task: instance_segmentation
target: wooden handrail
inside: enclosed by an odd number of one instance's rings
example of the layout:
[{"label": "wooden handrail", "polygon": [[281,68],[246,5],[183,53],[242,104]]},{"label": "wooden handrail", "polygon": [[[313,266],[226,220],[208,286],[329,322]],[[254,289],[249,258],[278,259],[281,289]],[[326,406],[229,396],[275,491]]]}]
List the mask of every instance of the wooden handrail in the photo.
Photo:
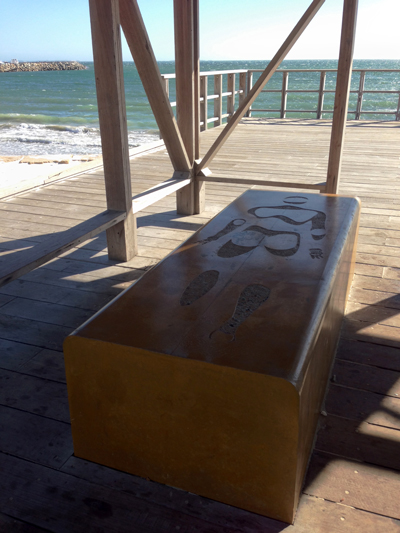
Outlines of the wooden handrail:
[{"label": "wooden handrail", "polygon": [[[284,77],[290,73],[320,73],[320,84],[318,89],[293,89],[287,88],[285,93],[305,93],[318,93],[318,101],[316,109],[284,109],[283,114],[290,113],[316,113],[316,118],[321,120],[323,113],[332,114],[333,110],[323,109],[324,94],[334,94],[336,90],[325,89],[325,85],[326,73],[337,73],[337,69],[280,69],[276,71],[282,73]],[[362,109],[363,99],[363,95],[368,94],[399,94],[399,107],[400,103],[400,90],[369,90],[365,89],[365,78],[368,73],[373,73],[377,72],[386,73],[400,73],[400,69],[365,69],[353,68],[351,73],[360,73],[360,80],[358,89],[350,90],[350,94],[357,94],[357,105],[355,110],[348,110],[348,114],[354,114],[356,120],[360,120],[362,114],[391,115],[397,115],[396,111],[378,110],[368,111]],[[282,117],[282,109],[271,109],[251,108],[251,112],[280,112]],[[264,89],[262,93],[280,93],[282,99],[282,89]],[[261,69],[249,69],[250,73],[261,72]],[[396,117],[395,120],[400,120]]]},{"label": "wooden handrail", "polygon": [[[276,89],[262,89],[262,93],[280,94],[281,108],[250,108],[246,116],[251,116],[251,112],[276,113],[282,118],[287,118],[287,114],[298,113],[315,113],[317,119],[322,119],[324,114],[333,114],[333,109],[324,109],[324,98],[326,94],[335,94],[335,89],[326,89],[326,78],[327,74],[337,73],[337,69],[279,69],[275,71],[283,76],[281,87]],[[239,95],[239,106],[252,86],[252,74],[263,71],[260,69],[235,70],[201,72],[200,81],[203,91],[200,95],[201,119],[201,130],[207,129],[207,124],[215,124],[218,120],[217,116],[208,116],[208,112],[213,111],[214,107],[207,109],[202,96],[205,90],[207,101],[218,99],[220,94],[208,93],[212,86],[208,86],[209,79],[216,75],[221,75],[229,80],[230,76],[239,78],[239,85],[237,81],[233,86],[235,95]],[[399,95],[398,109],[400,109],[400,90],[385,90],[365,89],[365,79],[369,74],[377,72],[384,73],[400,73],[400,69],[367,69],[353,68],[352,72],[360,75],[359,87],[349,92],[357,96],[357,104],[356,109],[347,110],[349,114],[354,114],[356,120],[360,120],[362,115],[374,114],[379,115],[394,115],[395,120],[400,120],[398,110],[363,110],[363,96],[367,94],[395,94]],[[318,100],[315,108],[307,109],[287,108],[287,100],[283,98],[283,78],[286,77],[286,94],[318,94]],[[290,89],[290,73],[320,73],[319,87],[315,89]],[[224,81],[223,86],[228,88],[228,92],[222,92],[222,98],[227,98],[225,117],[229,120],[236,108],[229,103],[232,96],[232,82]],[[169,87],[169,80],[174,78],[176,74],[161,74],[166,87]],[[176,102],[171,102],[173,108]],[[364,84],[360,83],[364,77]],[[203,119],[207,114],[207,121]],[[284,101],[285,107],[281,106]]]}]

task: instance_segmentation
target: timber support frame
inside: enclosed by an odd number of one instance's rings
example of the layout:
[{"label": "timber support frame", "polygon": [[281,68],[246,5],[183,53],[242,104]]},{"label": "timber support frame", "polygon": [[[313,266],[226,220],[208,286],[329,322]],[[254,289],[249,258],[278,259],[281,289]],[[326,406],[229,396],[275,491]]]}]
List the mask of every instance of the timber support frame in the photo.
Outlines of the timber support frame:
[{"label": "timber support frame", "polygon": [[[252,104],[326,0],[313,0],[301,18],[247,95],[241,94],[238,109],[234,111],[234,104],[231,98],[229,113],[230,119],[204,157],[200,160],[200,123],[206,121],[207,87],[200,87],[199,16],[199,0],[173,0],[174,12],[177,119],[175,118],[163,80],[136,0],[89,0],[98,104],[108,210],[126,213],[124,219],[107,229],[107,241],[110,259],[128,262],[137,252],[136,219],[137,207],[132,210],[132,198],[121,44],[120,25],[124,33],[175,172],[172,182],[165,182],[160,190],[176,190],[178,214],[189,215],[200,213],[205,207],[205,181],[222,181],[218,176],[210,177],[211,172],[208,166],[244,116],[249,112]],[[326,183],[312,187],[324,192],[336,194],[338,190],[349,94],[357,14],[358,0],[344,0],[342,31],[330,150]],[[150,191],[148,201],[140,200],[140,205],[160,196],[161,192]],[[234,98],[234,77],[230,82],[230,90]],[[273,186],[288,186],[279,180]],[[202,108],[200,113],[200,92],[203,99]],[[185,176],[180,184],[178,176]],[[248,183],[245,177],[240,183]],[[235,182],[227,178],[226,183]],[[240,77],[240,87],[244,80]],[[221,97],[217,103],[221,107]]]}]

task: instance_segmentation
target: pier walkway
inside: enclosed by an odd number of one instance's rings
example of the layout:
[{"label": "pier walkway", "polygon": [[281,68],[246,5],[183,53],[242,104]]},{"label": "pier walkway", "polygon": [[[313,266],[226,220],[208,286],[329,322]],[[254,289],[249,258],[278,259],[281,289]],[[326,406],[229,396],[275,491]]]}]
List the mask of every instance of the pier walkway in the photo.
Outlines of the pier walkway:
[{"label": "pier walkway", "polygon": [[[75,458],[73,452],[62,349],[64,338],[249,187],[240,185],[240,178],[319,184],[326,179],[331,123],[327,121],[244,119],[210,166],[212,179],[237,178],[236,184],[206,183],[206,211],[196,216],[177,216],[175,195],[168,196],[138,213],[138,254],[126,264],[108,260],[104,231],[0,289],[0,530],[14,532],[107,532],[268,533],[286,531],[296,533],[363,532],[400,532],[400,227],[400,181],[399,122],[350,121],[346,134],[340,193],[359,196],[362,205],[356,269],[329,391],[296,520],[292,526]],[[102,169],[97,169],[0,200],[0,262],[13,261],[33,247],[103,212],[106,206]],[[132,191],[135,195],[171,177],[173,172],[166,150],[160,149],[131,159]],[[202,133],[202,152],[208,149],[220,130],[215,128]]]}]

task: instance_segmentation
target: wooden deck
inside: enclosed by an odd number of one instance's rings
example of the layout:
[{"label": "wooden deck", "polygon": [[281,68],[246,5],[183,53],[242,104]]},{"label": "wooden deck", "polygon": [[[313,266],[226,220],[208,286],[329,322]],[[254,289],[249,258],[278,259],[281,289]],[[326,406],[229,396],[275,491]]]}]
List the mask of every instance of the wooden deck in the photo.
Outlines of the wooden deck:
[{"label": "wooden deck", "polygon": [[[360,532],[400,532],[400,295],[400,172],[399,143],[400,123],[351,122],[347,130],[340,193],[359,196],[363,204],[355,275],[330,387],[295,524],[291,526],[75,458],[73,454],[63,362],[62,343],[66,335],[123,290],[242,192],[245,186],[207,182],[206,212],[196,216],[176,216],[174,194],[147,208],[138,215],[139,254],[128,263],[121,264],[108,260],[104,232],[0,289],[0,532],[138,532],[265,533],[287,531],[295,533]],[[213,175],[318,183],[325,181],[330,135],[330,122],[246,119],[240,125],[210,166]],[[0,200],[0,261],[7,261],[58,232],[63,232],[106,209],[102,172],[97,170]],[[172,168],[164,149],[131,160],[134,195],[172,176]],[[202,135],[203,150],[207,148],[216,137],[217,128]]]}]

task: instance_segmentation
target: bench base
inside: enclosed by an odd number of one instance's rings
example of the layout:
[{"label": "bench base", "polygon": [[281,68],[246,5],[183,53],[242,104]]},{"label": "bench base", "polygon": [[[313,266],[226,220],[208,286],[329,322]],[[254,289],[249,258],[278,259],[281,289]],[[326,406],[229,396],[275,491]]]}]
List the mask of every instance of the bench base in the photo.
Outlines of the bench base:
[{"label": "bench base", "polygon": [[297,196],[253,190],[244,194],[145,276],[66,340],[64,348],[75,455],[102,464],[287,522],[293,522],[335,351],[353,267],[359,208],[355,199],[311,194]]}]

